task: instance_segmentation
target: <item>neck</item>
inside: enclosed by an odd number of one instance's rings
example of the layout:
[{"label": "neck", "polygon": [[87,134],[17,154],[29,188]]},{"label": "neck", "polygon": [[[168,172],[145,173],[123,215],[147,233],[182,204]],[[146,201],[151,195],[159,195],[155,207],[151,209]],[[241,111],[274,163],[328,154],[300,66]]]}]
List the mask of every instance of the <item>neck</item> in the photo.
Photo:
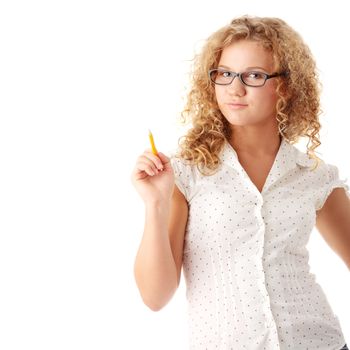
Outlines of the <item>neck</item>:
[{"label": "neck", "polygon": [[243,154],[256,157],[265,156],[275,156],[279,149],[283,137],[279,134],[273,133],[262,133],[260,129],[258,132],[251,131],[242,132],[242,128],[234,131],[231,138],[229,142],[238,154]]}]

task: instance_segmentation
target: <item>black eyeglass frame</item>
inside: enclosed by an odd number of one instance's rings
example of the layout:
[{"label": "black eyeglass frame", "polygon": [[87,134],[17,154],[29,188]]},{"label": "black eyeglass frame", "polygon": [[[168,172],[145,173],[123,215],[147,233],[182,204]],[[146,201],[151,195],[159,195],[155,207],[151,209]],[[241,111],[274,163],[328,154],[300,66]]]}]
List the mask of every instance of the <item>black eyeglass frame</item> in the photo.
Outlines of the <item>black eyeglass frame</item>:
[{"label": "black eyeglass frame", "polygon": [[[257,71],[246,71],[238,73],[224,69],[215,68],[217,69],[212,69],[208,71],[209,78],[214,84],[219,85],[230,85],[237,76],[238,76],[241,82],[245,85],[251,87],[261,87],[265,85],[266,81],[268,79],[280,76],[288,76],[288,71],[285,71],[280,73],[276,73],[268,74],[263,72]],[[242,74],[247,73],[247,72],[256,73],[262,74],[265,78],[265,79],[262,85],[251,85],[244,82],[242,78]],[[228,72],[232,74],[232,79],[229,83],[225,83],[225,84],[215,82],[211,77],[211,73],[215,71]]]}]

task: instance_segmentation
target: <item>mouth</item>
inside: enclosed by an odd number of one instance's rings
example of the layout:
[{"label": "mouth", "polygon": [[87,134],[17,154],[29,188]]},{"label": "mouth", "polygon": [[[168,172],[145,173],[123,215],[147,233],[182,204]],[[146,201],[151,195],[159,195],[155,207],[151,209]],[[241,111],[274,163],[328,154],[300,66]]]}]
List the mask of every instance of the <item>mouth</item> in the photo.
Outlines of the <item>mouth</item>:
[{"label": "mouth", "polygon": [[241,109],[246,107],[249,105],[244,104],[228,103],[227,106],[232,109]]}]

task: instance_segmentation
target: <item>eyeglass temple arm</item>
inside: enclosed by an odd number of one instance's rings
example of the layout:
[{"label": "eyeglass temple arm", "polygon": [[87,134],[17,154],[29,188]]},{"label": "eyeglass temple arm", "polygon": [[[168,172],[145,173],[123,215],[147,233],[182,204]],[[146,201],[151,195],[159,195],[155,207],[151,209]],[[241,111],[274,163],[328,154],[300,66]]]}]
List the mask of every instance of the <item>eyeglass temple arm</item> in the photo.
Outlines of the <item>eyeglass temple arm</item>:
[{"label": "eyeglass temple arm", "polygon": [[267,79],[268,79],[278,76],[288,76],[289,74],[289,72],[287,71],[283,71],[285,72],[271,74],[271,75],[266,74],[267,76],[266,80]]}]

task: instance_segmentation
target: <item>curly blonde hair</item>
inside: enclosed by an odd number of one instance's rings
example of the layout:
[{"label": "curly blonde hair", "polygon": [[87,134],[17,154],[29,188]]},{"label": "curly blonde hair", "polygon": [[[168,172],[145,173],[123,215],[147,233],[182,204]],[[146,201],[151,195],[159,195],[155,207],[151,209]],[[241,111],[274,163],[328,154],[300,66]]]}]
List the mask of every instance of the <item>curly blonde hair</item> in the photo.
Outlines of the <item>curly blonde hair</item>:
[{"label": "curly blonde hair", "polygon": [[314,151],[321,143],[319,139],[319,132],[321,125],[319,121],[321,84],[319,80],[315,62],[309,48],[304,42],[300,35],[285,22],[279,18],[261,17],[254,17],[247,15],[234,19],[227,25],[212,34],[206,41],[200,53],[194,56],[190,82],[190,88],[184,108],[181,113],[181,120],[184,124],[191,122],[192,126],[179,140],[179,151],[177,155],[193,164],[197,165],[199,171],[206,176],[216,172],[221,162],[219,156],[224,144],[232,135],[230,125],[219,109],[216,99],[214,87],[209,78],[208,71],[213,68],[217,68],[223,49],[235,42],[244,39],[259,42],[267,50],[271,52],[277,71],[288,71],[287,77],[277,77],[277,85],[276,92],[278,97],[276,106],[279,134],[292,144],[296,143],[300,137],[308,137],[307,154],[316,161],[316,165],[313,169],[318,167],[320,159],[315,155]]}]

